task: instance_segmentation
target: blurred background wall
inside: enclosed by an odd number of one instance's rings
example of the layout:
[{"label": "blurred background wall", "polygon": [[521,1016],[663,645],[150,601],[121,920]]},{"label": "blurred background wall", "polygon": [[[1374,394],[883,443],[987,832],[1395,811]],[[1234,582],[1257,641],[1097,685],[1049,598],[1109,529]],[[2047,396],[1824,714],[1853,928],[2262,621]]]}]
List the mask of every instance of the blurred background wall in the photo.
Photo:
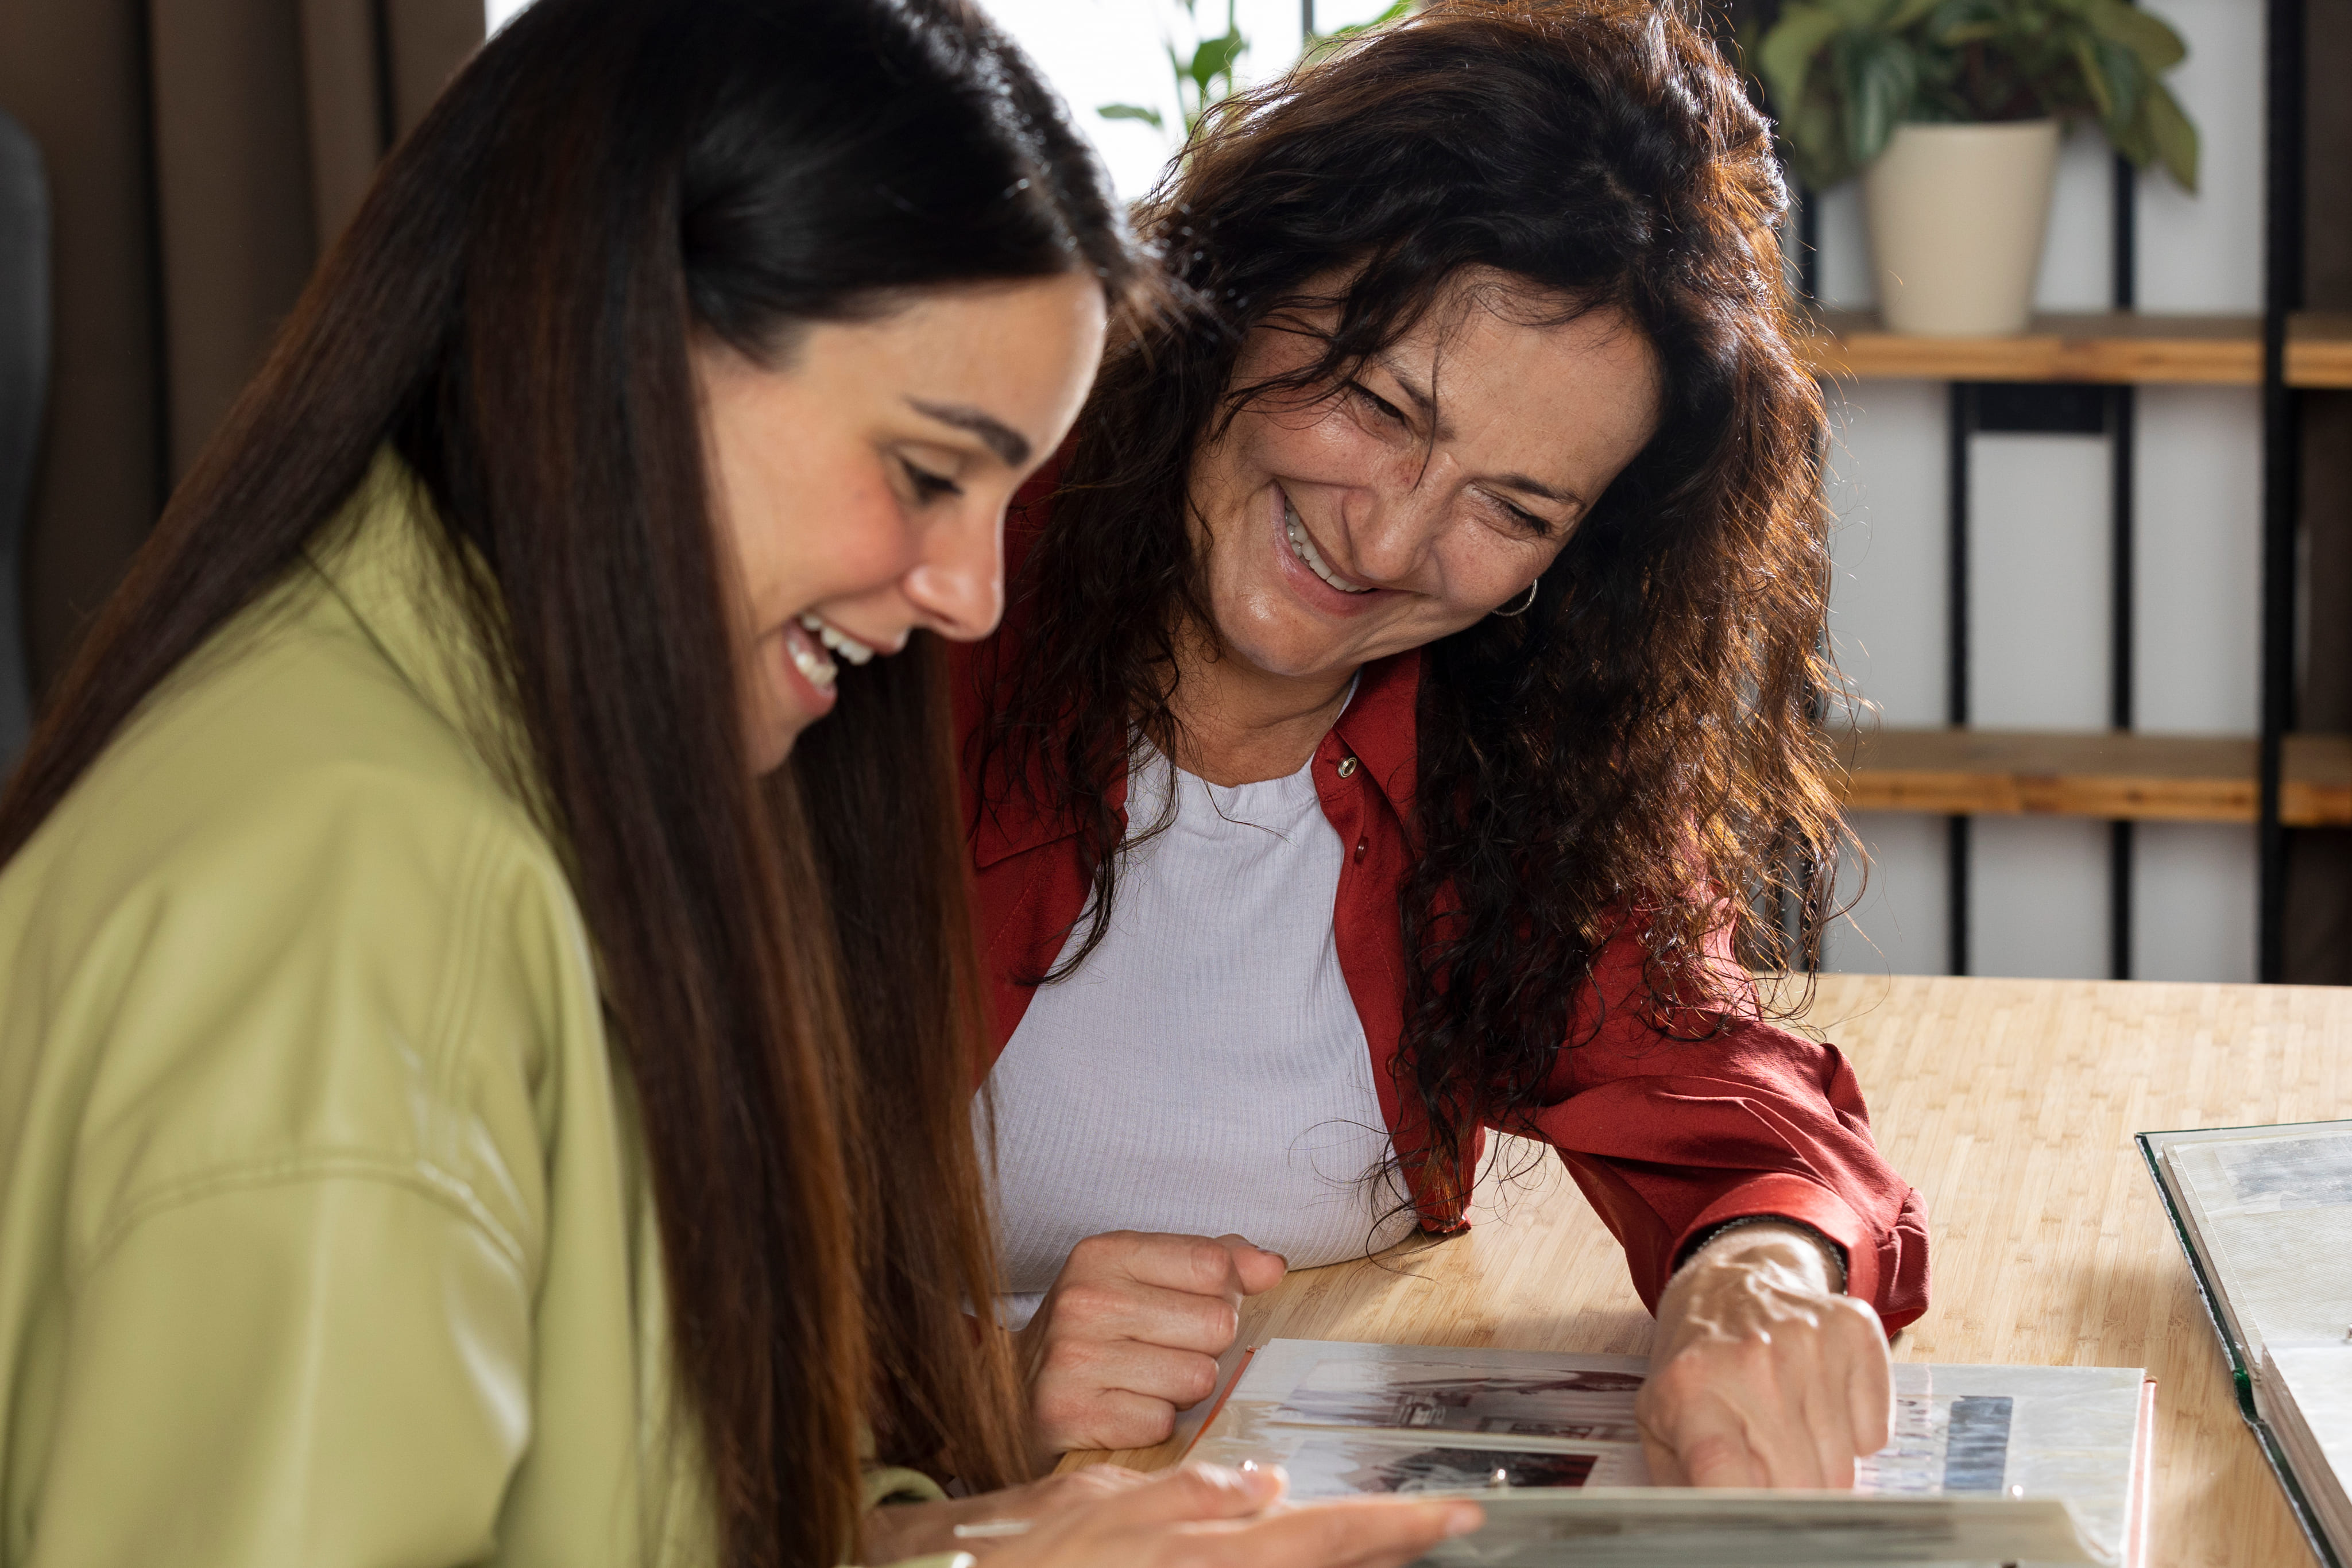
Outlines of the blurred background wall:
[{"label": "blurred background wall", "polygon": [[380,157],[484,36],[482,0],[0,0],[0,106],[32,134],[47,170],[52,219],[53,356],[23,565],[27,650],[37,690],[56,677],[90,615],[111,590],[172,486],[247,380],[323,247],[353,210]]}]

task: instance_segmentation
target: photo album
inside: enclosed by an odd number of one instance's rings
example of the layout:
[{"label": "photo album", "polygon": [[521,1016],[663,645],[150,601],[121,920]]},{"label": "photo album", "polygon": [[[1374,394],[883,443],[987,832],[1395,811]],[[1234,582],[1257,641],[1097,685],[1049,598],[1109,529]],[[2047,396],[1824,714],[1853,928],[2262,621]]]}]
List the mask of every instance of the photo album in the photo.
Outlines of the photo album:
[{"label": "photo album", "polygon": [[1282,1464],[1299,1500],[1360,1494],[1445,1492],[1472,1495],[1487,1509],[1487,1526],[1432,1553],[1430,1563],[1570,1568],[1955,1563],[2138,1564],[2143,1561],[2152,1385],[2138,1369],[1895,1364],[1896,1416],[1894,1441],[1863,1464],[1852,1492],[1694,1490],[1650,1486],[1633,1410],[1648,1364],[1630,1357],[1275,1339],[1249,1351],[1185,1457],[1222,1464]]},{"label": "photo album", "polygon": [[2352,1479],[2352,1121],[2140,1134],[2137,1139],[2167,1207],[2232,1370],[2242,1415],[2252,1427],[2316,1555],[2327,1568],[2352,1568],[2352,1501],[2347,1501],[2347,1479]]}]

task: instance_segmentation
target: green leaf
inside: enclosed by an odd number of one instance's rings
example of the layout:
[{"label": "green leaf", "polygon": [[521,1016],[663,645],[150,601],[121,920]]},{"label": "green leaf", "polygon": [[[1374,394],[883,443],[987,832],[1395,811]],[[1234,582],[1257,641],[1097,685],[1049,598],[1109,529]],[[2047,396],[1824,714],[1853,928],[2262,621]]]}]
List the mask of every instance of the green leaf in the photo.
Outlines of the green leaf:
[{"label": "green leaf", "polygon": [[2175,66],[2186,57],[2187,47],[2177,32],[2160,18],[2122,0],[2086,0],[2084,17],[2102,37],[2130,50],[2151,76]]},{"label": "green leaf", "polygon": [[1214,79],[1220,76],[1230,77],[1238,57],[1245,47],[1245,39],[1237,32],[1229,32],[1222,36],[1202,41],[1196,51],[1189,74],[1202,92],[1203,107],[1207,105]]},{"label": "green leaf", "polygon": [[2138,120],[2140,101],[2152,75],[2142,68],[2138,57],[2128,49],[2105,38],[2096,42],[2095,55],[2116,106],[2110,126],[2122,126]]},{"label": "green leaf", "polygon": [[1907,116],[1918,79],[1917,57],[1909,45],[1896,37],[1854,34],[1842,39],[1846,92],[1847,155],[1856,167],[1864,165],[1881,154],[1895,128]]},{"label": "green leaf", "polygon": [[2148,126],[2146,104],[2143,100],[2140,111],[2119,131],[2109,129],[2108,139],[2115,152],[2131,162],[2135,168],[2145,169],[2154,159],[2156,154]]},{"label": "green leaf", "polygon": [[1780,130],[1790,148],[1792,164],[1804,185],[1815,191],[1826,190],[1851,177],[1854,170],[1845,155],[1838,112],[1832,103],[1819,96],[1801,106],[1796,114],[1782,120]]},{"label": "green leaf", "polygon": [[2095,39],[2087,34],[2076,34],[2072,40],[2073,51],[2079,68],[2082,78],[2101,120],[2111,126],[2118,120],[2116,101],[2098,57]]},{"label": "green leaf", "polygon": [[1886,30],[1897,32],[1912,27],[1948,0],[1904,0],[1882,25]]},{"label": "green leaf", "polygon": [[2154,149],[2174,178],[2191,193],[2197,191],[2200,157],[2200,136],[2168,88],[2160,81],[2151,81],[2143,101],[2144,116]]},{"label": "green leaf", "polygon": [[1953,47],[1973,39],[1994,37],[2009,20],[2000,0],[1945,0],[1932,11],[1926,29],[1929,42],[1939,47]]},{"label": "green leaf", "polygon": [[1099,105],[1097,111],[1099,117],[1110,120],[1132,120],[1147,123],[1156,130],[1165,130],[1164,118],[1160,109],[1123,103]]},{"label": "green leaf", "polygon": [[1777,110],[1784,120],[1793,115],[1803,99],[1805,82],[1816,56],[1846,25],[1839,16],[1818,5],[1792,3],[1783,6],[1780,22],[1767,34],[1758,52],[1758,68]]}]

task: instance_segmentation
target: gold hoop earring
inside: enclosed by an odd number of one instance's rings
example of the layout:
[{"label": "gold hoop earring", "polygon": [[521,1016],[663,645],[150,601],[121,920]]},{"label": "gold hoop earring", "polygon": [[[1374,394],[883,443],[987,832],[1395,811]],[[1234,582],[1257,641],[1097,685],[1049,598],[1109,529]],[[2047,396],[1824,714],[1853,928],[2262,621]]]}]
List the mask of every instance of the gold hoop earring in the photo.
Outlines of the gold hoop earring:
[{"label": "gold hoop earring", "polygon": [[1524,614],[1533,606],[1538,594],[1540,579],[1530,582],[1524,600],[1514,608],[1507,610],[1498,608],[1490,613],[1500,618],[1511,618]]}]

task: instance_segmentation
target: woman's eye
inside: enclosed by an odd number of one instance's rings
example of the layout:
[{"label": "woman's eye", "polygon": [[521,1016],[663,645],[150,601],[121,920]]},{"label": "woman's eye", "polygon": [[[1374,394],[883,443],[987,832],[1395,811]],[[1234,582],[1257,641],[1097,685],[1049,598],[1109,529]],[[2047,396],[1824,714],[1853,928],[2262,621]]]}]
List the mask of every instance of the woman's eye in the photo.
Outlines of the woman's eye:
[{"label": "woman's eye", "polygon": [[1406,425],[1408,422],[1403,414],[1397,407],[1371,392],[1360,382],[1352,382],[1347,383],[1350,392],[1383,417],[1400,425]]},{"label": "woman's eye", "polygon": [[1549,521],[1497,497],[1489,497],[1490,501],[1513,523],[1539,537],[1549,536],[1553,530],[1553,526]]},{"label": "woman's eye", "polygon": [[919,503],[927,504],[943,497],[962,495],[961,486],[951,479],[923,468],[901,457],[901,465],[914,491]]}]

